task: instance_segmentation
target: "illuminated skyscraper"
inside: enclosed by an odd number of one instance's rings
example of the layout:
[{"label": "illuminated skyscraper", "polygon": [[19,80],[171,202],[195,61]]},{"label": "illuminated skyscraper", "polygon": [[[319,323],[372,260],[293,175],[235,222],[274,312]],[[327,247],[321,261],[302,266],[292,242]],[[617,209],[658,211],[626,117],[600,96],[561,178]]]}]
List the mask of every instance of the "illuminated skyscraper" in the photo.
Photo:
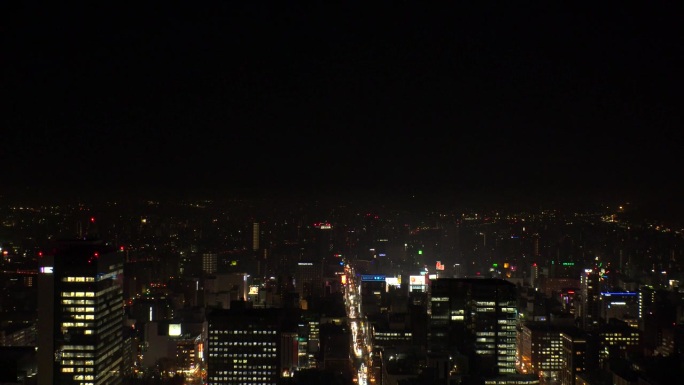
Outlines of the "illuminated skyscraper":
[{"label": "illuminated skyscraper", "polygon": [[276,308],[258,309],[246,308],[244,302],[233,302],[229,310],[217,309],[208,315],[208,330],[209,334],[207,363],[208,367],[208,383],[216,385],[221,384],[277,384],[280,378],[290,376],[298,367],[298,348],[296,334],[296,322],[287,325],[282,309]]},{"label": "illuminated skyscraper", "polygon": [[582,299],[582,311],[581,315],[582,319],[582,324],[585,329],[593,329],[598,328],[601,310],[600,296],[601,292],[600,287],[600,272],[597,267],[593,269],[587,269],[582,273],[580,282]]},{"label": "illuminated skyscraper", "polygon": [[439,278],[431,282],[431,316],[429,330],[429,349],[435,352],[457,350],[469,357],[471,372],[482,374],[515,374],[517,301],[516,285],[501,279],[475,279]]},{"label": "illuminated skyscraper", "polygon": [[[527,322],[522,325],[522,330],[519,349],[520,353],[520,370],[524,373],[532,372],[543,378],[546,383],[553,383],[558,382],[563,368],[563,343],[561,335],[565,329],[557,327],[545,322]],[[565,328],[571,331],[577,328]]]},{"label": "illuminated skyscraper", "polygon": [[530,273],[530,286],[533,287],[537,287],[538,282],[540,275],[540,268],[537,263],[533,263],[531,266]]},{"label": "illuminated skyscraper", "polygon": [[38,321],[39,329],[38,358],[38,384],[81,384],[85,385],[118,384],[122,383],[123,339],[123,296],[122,291],[123,253],[101,242],[77,240],[59,243],[40,260]]},{"label": "illuminated skyscraper", "polygon": [[598,353],[599,367],[603,366],[606,361],[610,358],[626,357],[628,353],[636,354],[642,349],[641,342],[641,331],[630,326],[625,322],[613,319],[609,323],[601,326],[598,331],[599,339],[599,351]]},{"label": "illuminated skyscraper", "polygon": [[217,257],[218,257],[216,253],[204,253],[202,256],[202,268],[205,273],[210,274],[215,274],[217,270]]},{"label": "illuminated skyscraper", "polygon": [[575,375],[587,371],[587,336],[585,332],[577,328],[569,330],[566,330],[561,333],[562,346],[563,350],[563,360],[562,362],[563,368],[560,373],[560,385],[575,385]]},{"label": "illuminated skyscraper", "polygon": [[253,227],[252,232],[252,251],[256,251],[260,249],[260,227],[258,222],[254,222],[252,226]]}]

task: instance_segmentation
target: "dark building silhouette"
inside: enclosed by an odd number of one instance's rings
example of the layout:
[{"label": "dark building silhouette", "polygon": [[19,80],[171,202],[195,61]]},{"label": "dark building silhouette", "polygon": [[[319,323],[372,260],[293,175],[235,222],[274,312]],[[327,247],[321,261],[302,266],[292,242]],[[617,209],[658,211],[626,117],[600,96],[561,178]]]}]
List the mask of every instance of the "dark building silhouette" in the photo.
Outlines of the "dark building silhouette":
[{"label": "dark building silhouette", "polygon": [[600,272],[597,267],[593,269],[588,269],[583,272],[580,279],[582,305],[581,312],[582,325],[584,329],[596,329],[599,325],[601,310],[600,295],[601,291],[600,286]]},{"label": "dark building silhouette", "polygon": [[561,333],[562,347],[562,358],[564,366],[560,373],[560,381],[561,385],[575,385],[575,375],[586,372],[588,368],[587,365],[588,337],[585,332],[578,328],[574,328],[565,330]]},{"label": "dark building silhouette", "polygon": [[26,384],[35,383],[35,376],[37,371],[36,354],[35,348],[30,346],[0,346],[0,362],[3,364],[0,368],[0,384]]},{"label": "dark building silhouette", "polygon": [[448,351],[461,353],[469,358],[470,362],[468,366],[473,373],[488,375],[495,374],[515,374],[517,300],[517,292],[515,284],[499,279],[442,278],[431,281],[431,318],[429,324],[429,336],[428,349],[432,352]]}]

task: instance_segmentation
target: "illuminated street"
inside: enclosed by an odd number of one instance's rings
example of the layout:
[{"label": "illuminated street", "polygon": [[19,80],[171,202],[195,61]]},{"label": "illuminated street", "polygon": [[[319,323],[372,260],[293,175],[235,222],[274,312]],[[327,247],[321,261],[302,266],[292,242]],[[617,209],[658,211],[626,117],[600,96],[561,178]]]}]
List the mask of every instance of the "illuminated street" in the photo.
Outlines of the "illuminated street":
[{"label": "illuminated street", "polygon": [[353,268],[348,265],[345,268],[345,272],[348,278],[345,288],[345,302],[349,321],[352,333],[351,337],[352,349],[354,356],[354,364],[357,371],[357,382],[364,385],[374,381],[369,377],[370,355],[372,344],[365,316],[361,313],[360,298],[360,287],[356,281]]}]

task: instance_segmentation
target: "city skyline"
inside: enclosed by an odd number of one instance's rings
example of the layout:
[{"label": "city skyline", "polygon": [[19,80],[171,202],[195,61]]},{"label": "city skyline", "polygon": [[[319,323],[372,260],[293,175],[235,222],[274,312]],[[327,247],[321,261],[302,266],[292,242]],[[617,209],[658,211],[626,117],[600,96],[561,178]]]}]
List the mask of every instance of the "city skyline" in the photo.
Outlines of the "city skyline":
[{"label": "city skyline", "polygon": [[138,5],[135,10],[97,5],[74,9],[59,5],[8,4],[3,15],[5,59],[1,65],[3,89],[11,101],[4,105],[0,177],[5,195],[30,196],[70,195],[95,196],[116,191],[127,194],[199,194],[203,192],[315,197],[338,193],[417,194],[423,196],[502,196],[511,199],[592,198],[649,200],[673,210],[683,189],[678,153],[682,140],[678,99],[682,62],[681,39],[676,30],[682,7],[661,2],[637,6],[621,4],[461,4],[440,8],[408,3],[389,5],[302,5],[208,2],[200,5],[172,6]]},{"label": "city skyline", "polygon": [[[297,385],[332,383],[365,385],[395,383],[401,378],[413,384],[615,384],[615,375],[630,383],[667,384],[682,371],[683,260],[684,228],[632,217],[630,205],[586,210],[411,210],[371,204],[326,206],[319,202],[298,201],[290,205],[249,201],[150,201],[29,205],[0,205],[0,282],[0,353],[6,363],[0,375],[26,385],[50,381],[51,365],[56,378],[87,384],[119,382],[132,385],[165,384],[239,383]],[[108,362],[116,367],[111,370],[97,369]]]}]

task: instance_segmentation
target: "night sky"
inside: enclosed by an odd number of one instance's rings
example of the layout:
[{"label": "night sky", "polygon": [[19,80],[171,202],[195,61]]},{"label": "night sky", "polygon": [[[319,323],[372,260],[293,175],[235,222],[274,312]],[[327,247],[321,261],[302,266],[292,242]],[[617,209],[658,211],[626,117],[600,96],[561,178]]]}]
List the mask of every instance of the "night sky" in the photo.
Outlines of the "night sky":
[{"label": "night sky", "polygon": [[2,106],[0,112],[0,185],[6,194],[101,194],[105,192],[180,193],[241,191],[263,194],[327,194],[335,192],[431,193],[450,196],[533,197],[638,196],[665,203],[683,200],[682,139],[683,2],[648,1],[636,6],[626,2],[527,1],[515,2],[457,2],[445,7],[423,2],[329,2],[209,1],[170,5],[163,2],[104,5],[81,4],[75,5],[5,2],[0,6]]}]

